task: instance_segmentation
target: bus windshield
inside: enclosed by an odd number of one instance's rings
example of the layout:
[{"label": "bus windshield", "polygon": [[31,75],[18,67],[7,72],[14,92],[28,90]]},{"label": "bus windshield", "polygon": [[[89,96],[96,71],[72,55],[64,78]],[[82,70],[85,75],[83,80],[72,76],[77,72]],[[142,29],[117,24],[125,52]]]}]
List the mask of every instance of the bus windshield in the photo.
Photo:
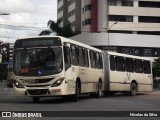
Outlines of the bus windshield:
[{"label": "bus windshield", "polygon": [[14,57],[15,57],[14,66],[14,72],[16,75],[25,76],[42,76],[56,74],[62,71],[63,66],[62,63],[62,48],[60,47],[48,47],[46,48],[37,48],[23,49],[15,50]]}]

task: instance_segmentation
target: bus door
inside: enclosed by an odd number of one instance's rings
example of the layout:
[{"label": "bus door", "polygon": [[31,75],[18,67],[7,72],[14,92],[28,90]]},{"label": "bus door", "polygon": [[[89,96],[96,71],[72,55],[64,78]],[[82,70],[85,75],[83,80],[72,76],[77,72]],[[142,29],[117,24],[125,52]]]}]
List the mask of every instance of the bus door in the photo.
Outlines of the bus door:
[{"label": "bus door", "polygon": [[133,58],[127,58],[125,59],[125,63],[126,77],[124,83],[125,84],[124,89],[125,90],[130,90],[130,84],[135,75],[133,74],[135,74],[134,71],[134,62]]},{"label": "bus door", "polygon": [[81,93],[83,93],[87,92],[88,85],[86,75],[86,60],[85,62],[86,58],[85,60],[86,56],[86,53],[85,55],[86,49],[85,48],[79,47],[78,59],[79,63],[79,74],[81,82]]}]

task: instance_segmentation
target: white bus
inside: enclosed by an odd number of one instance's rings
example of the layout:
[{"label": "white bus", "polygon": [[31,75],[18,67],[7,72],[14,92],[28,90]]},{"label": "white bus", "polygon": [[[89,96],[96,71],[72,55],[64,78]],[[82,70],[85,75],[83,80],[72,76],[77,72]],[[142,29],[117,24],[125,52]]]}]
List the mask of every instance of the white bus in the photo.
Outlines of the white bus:
[{"label": "white bus", "polygon": [[134,96],[138,93],[136,92],[141,92],[152,91],[153,86],[153,82],[152,73],[151,63],[150,59],[142,57],[130,55],[123,54],[119,53],[111,52],[105,52],[105,74],[105,89],[107,93],[113,94],[117,92],[123,92],[128,93],[133,96]]},{"label": "white bus", "polygon": [[38,37],[26,38],[16,40],[14,48],[13,66],[14,76],[15,81],[13,86],[14,90],[14,94],[17,96],[29,96],[33,98],[33,102],[39,102],[39,97],[50,96],[70,96],[74,101],[78,101],[79,94],[84,93],[95,93],[97,97],[101,97],[104,90],[104,77],[103,56],[103,52],[100,50],[90,46],[62,37],[58,36],[54,37],[42,37]]}]

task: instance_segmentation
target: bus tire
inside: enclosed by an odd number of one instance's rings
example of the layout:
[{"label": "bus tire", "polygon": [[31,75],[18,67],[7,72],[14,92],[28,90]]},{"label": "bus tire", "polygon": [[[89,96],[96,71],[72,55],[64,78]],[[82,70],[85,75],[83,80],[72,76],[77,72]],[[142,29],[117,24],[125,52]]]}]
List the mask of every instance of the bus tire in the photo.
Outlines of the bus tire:
[{"label": "bus tire", "polygon": [[39,99],[40,101],[39,97],[32,97],[33,102],[35,103],[39,103]]},{"label": "bus tire", "polygon": [[76,82],[75,94],[73,96],[73,100],[74,102],[78,102],[79,98],[80,89],[79,86],[78,82]]},{"label": "bus tire", "polygon": [[99,98],[103,96],[102,86],[102,82],[100,81],[99,81],[98,86],[97,90],[98,88],[97,93],[97,98]]},{"label": "bus tire", "polygon": [[135,84],[137,83],[131,83],[130,92],[131,97],[132,96],[136,96],[138,89],[137,85]]}]

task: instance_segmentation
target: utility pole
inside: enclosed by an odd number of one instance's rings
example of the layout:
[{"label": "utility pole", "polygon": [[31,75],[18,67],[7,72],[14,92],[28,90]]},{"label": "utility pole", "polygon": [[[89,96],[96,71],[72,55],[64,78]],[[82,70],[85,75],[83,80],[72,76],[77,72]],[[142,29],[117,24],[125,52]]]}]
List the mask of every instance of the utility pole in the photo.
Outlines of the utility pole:
[{"label": "utility pole", "polygon": [[109,33],[112,27],[118,23],[119,22],[114,22],[109,28],[107,31],[108,31],[108,52],[110,49],[110,42]]}]

